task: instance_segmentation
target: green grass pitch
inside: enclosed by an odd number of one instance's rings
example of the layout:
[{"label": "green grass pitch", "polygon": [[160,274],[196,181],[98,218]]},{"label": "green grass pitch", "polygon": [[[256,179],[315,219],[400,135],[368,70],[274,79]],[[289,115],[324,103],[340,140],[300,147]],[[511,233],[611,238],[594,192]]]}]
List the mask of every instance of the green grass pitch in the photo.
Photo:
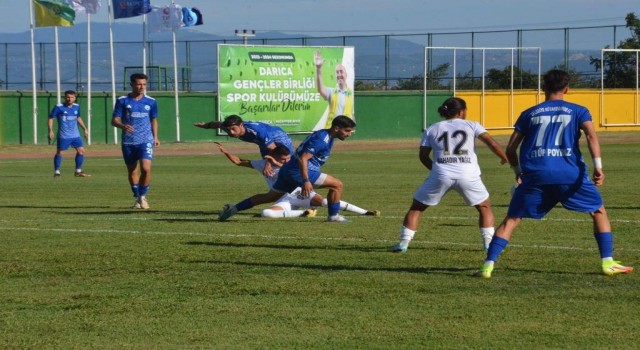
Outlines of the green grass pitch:
[{"label": "green grass pitch", "polygon": [[[216,221],[221,207],[266,189],[257,172],[234,166],[208,144],[203,151],[158,155],[154,161],[149,211],[134,210],[123,162],[119,156],[96,157],[100,146],[89,146],[84,170],[92,174],[90,178],[73,178],[73,151],[65,152],[62,179],[52,179],[53,147],[3,147],[0,152],[43,151],[51,153],[45,157],[0,160],[0,349],[492,349],[637,349],[640,272],[610,278],[599,274],[599,258],[589,216],[557,208],[543,221],[525,220],[515,232],[510,245],[499,260],[491,280],[470,277],[484,260],[475,209],[466,206],[458,195],[451,192],[439,206],[428,208],[407,254],[394,254],[387,251],[395,243],[413,192],[428,174],[417,159],[417,147],[383,148],[350,139],[337,148],[323,170],[343,180],[345,187],[343,199],[365,208],[381,210],[381,218],[351,216],[352,223],[325,223],[326,209],[319,209],[316,219],[265,219],[256,217],[262,207],[238,214],[225,223]],[[614,142],[602,144],[606,183],[601,189],[615,233],[615,257],[627,265],[639,266],[640,250],[638,196],[640,143]],[[505,216],[514,175],[485,146],[477,146],[484,180],[490,192],[497,223]],[[247,148],[246,158],[258,157],[255,148]],[[162,145],[165,150],[180,146]]]}]

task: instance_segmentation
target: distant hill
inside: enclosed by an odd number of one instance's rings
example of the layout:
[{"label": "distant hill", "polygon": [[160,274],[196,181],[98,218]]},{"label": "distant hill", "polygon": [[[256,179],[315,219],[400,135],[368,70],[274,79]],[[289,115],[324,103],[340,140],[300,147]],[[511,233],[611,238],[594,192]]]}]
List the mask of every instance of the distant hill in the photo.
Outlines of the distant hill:
[{"label": "distant hill", "polygon": [[[384,80],[385,74],[392,85],[399,79],[407,79],[424,73],[424,45],[411,40],[411,36],[390,36],[387,50],[384,36],[355,36],[345,38],[346,45],[356,47],[356,80]],[[178,65],[192,67],[191,88],[198,91],[216,91],[217,70],[216,45],[220,43],[241,44],[242,40],[234,35],[219,36],[202,32],[195,27],[177,29]],[[12,34],[0,34],[0,43],[8,43],[9,57],[5,90],[31,89],[31,62],[24,57],[30,57],[30,45],[10,45],[30,43],[30,31]],[[141,57],[135,53],[142,53],[142,25],[115,21],[113,27],[116,57],[116,69],[117,89],[126,89],[123,76],[124,66],[141,66]],[[76,84],[77,75],[84,76],[86,62],[76,62],[76,49],[85,60],[86,24],[80,24],[75,26],[58,28],[61,47],[61,76],[65,85]],[[92,40],[92,81],[95,90],[110,90],[109,30],[108,23],[95,23],[91,24]],[[249,40],[249,44],[286,45],[343,46],[343,37],[313,37],[275,32],[260,32]],[[43,89],[53,89],[55,74],[52,45],[55,31],[51,28],[35,28],[35,40],[37,44],[38,76],[45,74],[45,80],[39,87]],[[172,66],[171,32],[149,33],[149,65]],[[589,63],[590,56],[599,56],[599,50],[570,51],[569,62],[570,67],[580,72],[594,72],[593,67]],[[471,50],[460,50],[457,54],[457,73],[473,71],[478,77],[481,73],[480,52],[473,52],[475,64],[471,65]],[[485,68],[502,69],[511,64],[510,51],[486,53]],[[542,52],[542,71],[564,63],[564,50],[550,49]],[[452,52],[444,50],[433,51],[431,68],[446,63],[452,63]],[[522,67],[533,72],[537,71],[537,53],[528,52],[523,55]],[[45,60],[44,64],[39,63],[42,54]],[[76,48],[75,43],[81,43],[80,49]],[[187,54],[186,45],[191,49]],[[385,58],[385,51],[390,55]]]}]

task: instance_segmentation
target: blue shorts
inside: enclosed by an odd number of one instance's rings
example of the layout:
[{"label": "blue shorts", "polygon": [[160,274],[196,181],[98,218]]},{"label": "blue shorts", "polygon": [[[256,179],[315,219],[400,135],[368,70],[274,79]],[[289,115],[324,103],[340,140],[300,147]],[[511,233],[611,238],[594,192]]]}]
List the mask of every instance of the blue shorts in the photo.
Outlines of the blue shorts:
[{"label": "blue shorts", "polygon": [[559,203],[566,209],[579,212],[592,213],[598,210],[603,204],[602,198],[594,183],[585,175],[582,180],[573,184],[537,185],[522,184],[517,187],[514,192],[508,210],[508,216],[518,218],[528,218],[541,219]]},{"label": "blue shorts", "polygon": [[122,151],[125,164],[133,164],[140,160],[146,159],[151,160],[153,159],[154,145],[153,143],[145,143],[141,144],[129,145],[122,144]]},{"label": "blue shorts", "polygon": [[[290,193],[298,187],[302,186],[303,184],[302,178],[299,169],[294,169],[291,171],[286,171],[283,167],[278,174],[278,177],[272,188],[277,191]],[[313,184],[318,180],[322,173],[318,171],[309,170],[308,173],[309,177],[309,181]]]},{"label": "blue shorts", "polygon": [[57,150],[65,151],[66,150],[70,147],[72,147],[76,149],[82,147],[83,147],[83,142],[81,137],[77,137],[75,138],[68,138],[64,139],[58,138],[57,143]]}]

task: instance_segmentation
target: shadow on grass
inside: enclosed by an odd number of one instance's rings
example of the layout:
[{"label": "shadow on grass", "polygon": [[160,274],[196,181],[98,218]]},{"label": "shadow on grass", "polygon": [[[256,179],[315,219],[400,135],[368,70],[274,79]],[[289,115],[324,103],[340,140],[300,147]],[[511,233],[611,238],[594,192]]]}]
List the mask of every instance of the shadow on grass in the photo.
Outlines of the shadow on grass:
[{"label": "shadow on grass", "polygon": [[283,263],[258,263],[234,261],[206,260],[198,260],[194,261],[188,261],[189,263],[202,264],[234,265],[239,266],[277,268],[294,269],[301,269],[325,271],[375,271],[398,272],[402,272],[426,274],[431,273],[458,275],[461,273],[467,273],[470,275],[478,269],[474,268],[455,268],[419,267],[421,268],[409,267],[405,268],[399,267],[369,267],[342,265],[299,264]]},{"label": "shadow on grass", "polygon": [[4,206],[0,206],[0,210],[1,208],[16,209],[98,209],[111,208],[108,206],[89,206],[91,207],[83,206],[49,206],[27,205],[6,205]]}]

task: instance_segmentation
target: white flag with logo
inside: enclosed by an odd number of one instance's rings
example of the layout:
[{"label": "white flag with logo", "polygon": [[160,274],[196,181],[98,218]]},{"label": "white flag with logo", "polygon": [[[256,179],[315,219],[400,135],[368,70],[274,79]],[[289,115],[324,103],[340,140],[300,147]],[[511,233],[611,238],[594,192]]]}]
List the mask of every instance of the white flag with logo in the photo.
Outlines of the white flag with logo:
[{"label": "white flag with logo", "polygon": [[76,13],[87,14],[96,14],[99,10],[101,6],[100,0],[63,0],[72,6]]},{"label": "white flag with logo", "polygon": [[147,14],[148,26],[149,33],[165,31],[171,31],[180,28],[184,26],[183,17],[182,6],[176,4],[173,4],[161,7],[152,6],[152,11]]}]

